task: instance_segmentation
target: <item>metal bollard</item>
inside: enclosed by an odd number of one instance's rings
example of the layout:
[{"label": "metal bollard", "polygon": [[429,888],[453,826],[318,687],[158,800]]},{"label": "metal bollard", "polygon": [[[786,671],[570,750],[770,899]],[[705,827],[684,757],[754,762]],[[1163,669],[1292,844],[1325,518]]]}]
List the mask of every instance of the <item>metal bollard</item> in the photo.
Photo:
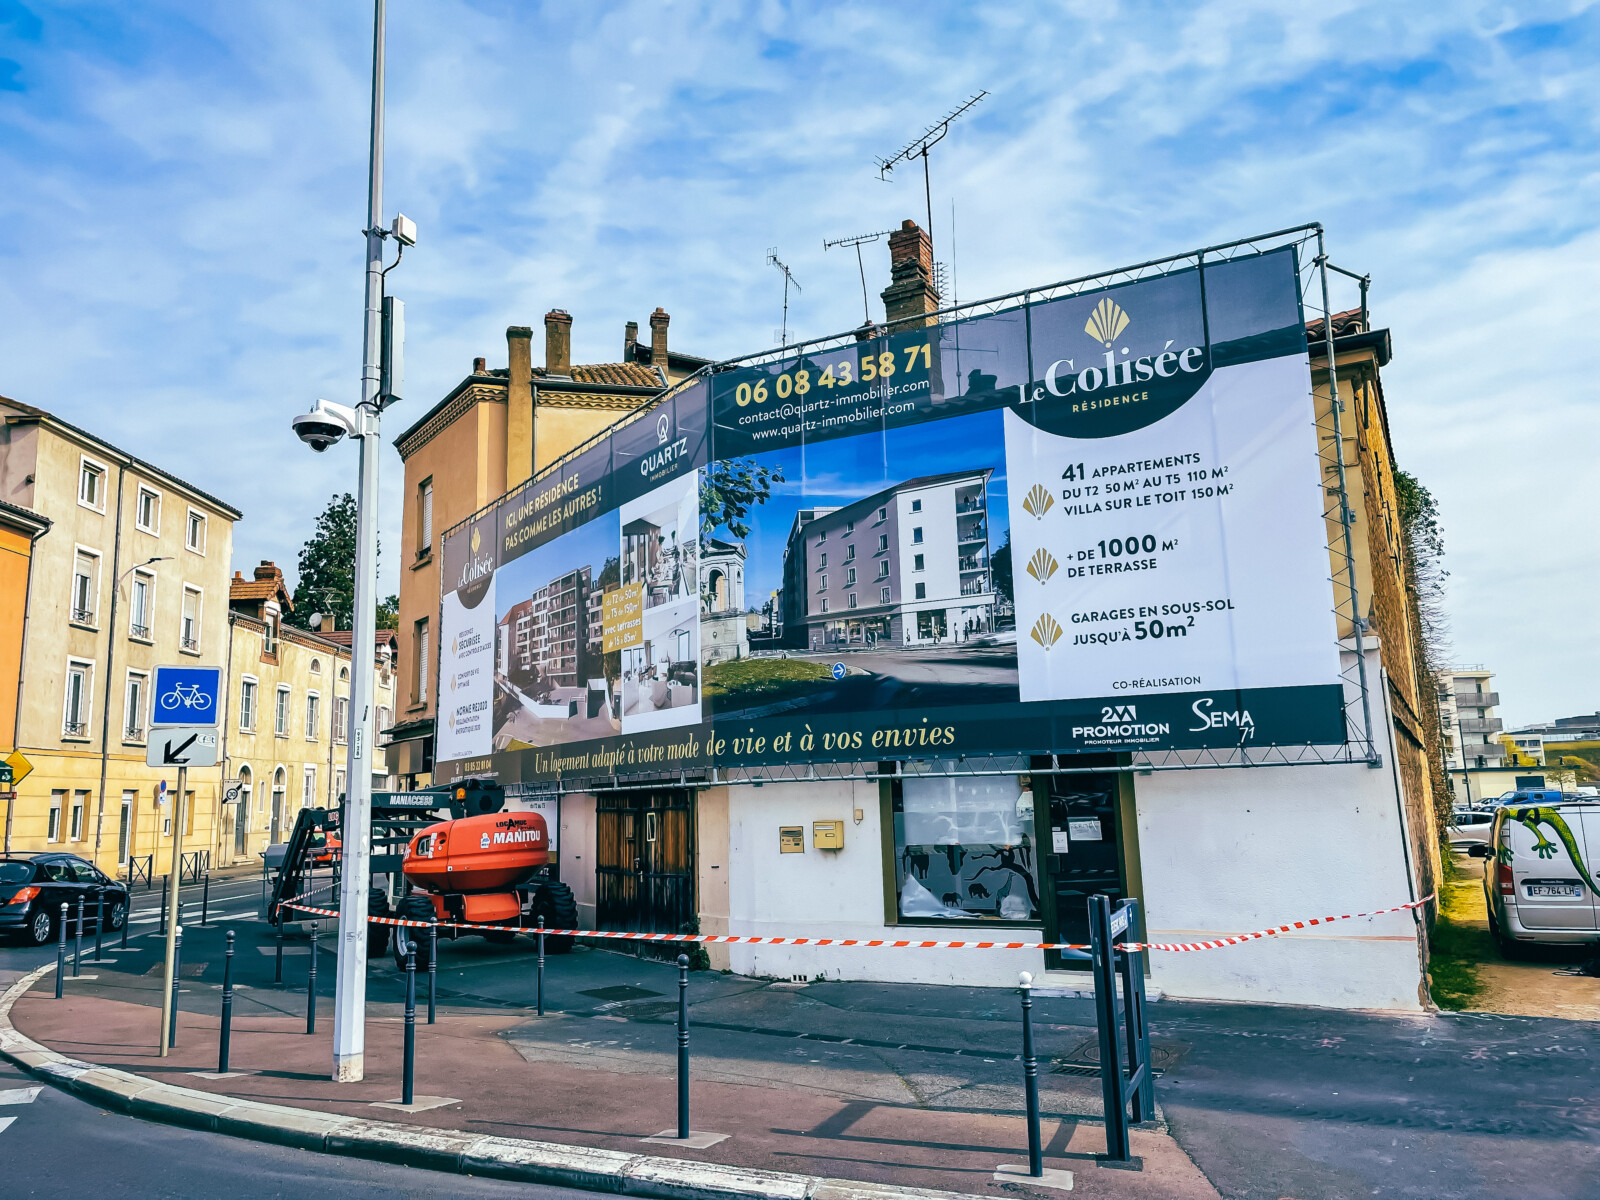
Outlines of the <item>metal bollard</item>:
[{"label": "metal bollard", "polygon": [[679,954],[677,961],[679,972],[679,1006],[677,1035],[678,1057],[677,1136],[681,1139],[686,1139],[690,1136],[689,1113],[689,1036],[687,1006],[688,973],[690,960],[687,954]]},{"label": "metal bollard", "polygon": [[131,884],[124,905],[123,921],[120,932],[120,947],[123,951],[127,949],[128,930],[131,923],[132,903]]},{"label": "metal bollard", "polygon": [[209,893],[209,870],[204,877],[203,884],[202,916],[200,924],[204,928],[208,923]]},{"label": "metal bollard", "polygon": [[307,1034],[315,1034],[316,1004],[317,946],[317,925],[313,922],[310,934],[310,961],[307,980],[307,1019],[306,1030]]},{"label": "metal bollard", "polygon": [[58,949],[55,994],[55,999],[63,998],[63,985],[65,970],[67,925],[69,905],[63,901],[60,906],[60,911],[58,925]]},{"label": "metal bollard", "polygon": [[1034,1052],[1031,1022],[1031,974],[1025,971],[1019,974],[1022,1015],[1023,1061],[1029,1152],[1029,1175],[1037,1179],[1043,1176],[1043,1166],[1037,1074],[1037,1060]]},{"label": "metal bollard", "polygon": [[168,891],[171,878],[170,873],[163,877],[163,890],[160,910],[161,914],[159,931],[163,936],[167,933],[168,915]]},{"label": "metal bollard", "polygon": [[437,917],[430,918],[429,936],[430,940],[428,970],[428,1011],[427,1024],[434,1024],[436,1020],[436,1005],[437,953]]},{"label": "metal bollard", "polygon": [[74,954],[72,973],[73,977],[79,977],[82,948],[85,901],[84,897],[80,892],[77,901]]},{"label": "metal bollard", "polygon": [[408,938],[405,964],[406,980],[404,1019],[404,1047],[402,1104],[411,1105],[414,1101],[415,1012],[415,955],[416,943]]},{"label": "metal bollard", "polygon": [[281,985],[283,981],[283,915],[280,907],[278,916],[279,918],[275,926],[275,943],[276,947],[275,968],[275,984]]},{"label": "metal bollard", "polygon": [[103,887],[97,887],[97,919],[94,957],[97,962],[103,958],[102,947],[105,908]]},{"label": "metal bollard", "polygon": [[182,925],[175,927],[174,942],[173,973],[172,977],[170,1015],[168,1043],[169,1047],[175,1047],[178,1021],[178,998],[181,975],[181,959],[183,932]]},{"label": "metal bollard", "polygon": [[544,919],[541,915],[539,922],[537,940],[537,1015],[542,1017],[545,1013],[544,988],[545,960],[545,930]]},{"label": "metal bollard", "polygon": [[229,1061],[231,1030],[231,1020],[233,1001],[232,969],[235,950],[235,932],[227,931],[226,938],[224,973],[222,992],[222,1009],[219,1046],[219,1059],[218,1074],[227,1074],[229,1070]]}]

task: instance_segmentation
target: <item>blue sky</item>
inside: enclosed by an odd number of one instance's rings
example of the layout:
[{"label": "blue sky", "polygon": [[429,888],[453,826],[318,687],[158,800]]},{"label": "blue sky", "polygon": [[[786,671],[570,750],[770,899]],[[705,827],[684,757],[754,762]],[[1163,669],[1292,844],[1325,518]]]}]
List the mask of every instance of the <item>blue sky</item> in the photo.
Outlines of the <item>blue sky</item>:
[{"label": "blue sky", "polygon": [[[396,434],[483,356],[504,365],[504,328],[568,308],[577,361],[616,360],[624,322],[666,307],[674,346],[713,357],[769,346],[779,322],[783,280],[763,259],[774,246],[801,282],[788,319],[802,336],[859,323],[861,294],[853,253],[822,250],[824,239],[887,228],[924,210],[919,171],[880,183],[872,164],[976,90],[992,93],[934,154],[934,237],[964,300],[1314,219],[1325,222],[1335,262],[1373,275],[1373,310],[1395,335],[1385,386],[1397,459],[1439,495],[1447,528],[1455,654],[1496,669],[1507,717],[1527,721],[1600,708],[1600,639],[1592,616],[1596,571],[1595,267],[1600,261],[1596,7],[1583,3],[1057,3],[533,3],[394,0],[390,7],[387,205],[417,220],[422,241],[390,283],[407,300],[409,398],[388,420]],[[354,481],[354,453],[306,454],[286,424],[316,396],[349,402],[358,380],[370,13],[361,2],[0,3],[0,392],[55,411],[241,506],[234,565],[271,557],[289,568],[319,508]],[[398,546],[400,462],[385,457],[385,542]],[[870,291],[887,282],[883,243],[866,248]]]}]

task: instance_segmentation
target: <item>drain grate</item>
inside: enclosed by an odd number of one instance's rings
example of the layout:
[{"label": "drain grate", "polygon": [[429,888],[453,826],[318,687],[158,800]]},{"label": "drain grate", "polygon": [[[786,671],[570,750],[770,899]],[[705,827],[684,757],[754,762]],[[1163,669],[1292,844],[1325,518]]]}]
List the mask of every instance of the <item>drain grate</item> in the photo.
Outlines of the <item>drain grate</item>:
[{"label": "drain grate", "polygon": [[607,987],[582,991],[580,994],[609,1002],[661,996],[663,993],[630,985],[616,985]]}]

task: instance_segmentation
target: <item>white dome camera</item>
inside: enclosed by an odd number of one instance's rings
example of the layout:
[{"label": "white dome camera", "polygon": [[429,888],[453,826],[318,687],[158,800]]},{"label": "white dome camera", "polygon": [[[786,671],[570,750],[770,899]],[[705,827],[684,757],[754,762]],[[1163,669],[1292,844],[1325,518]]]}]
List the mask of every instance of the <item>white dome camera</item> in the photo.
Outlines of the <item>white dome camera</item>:
[{"label": "white dome camera", "polygon": [[356,413],[351,409],[319,399],[311,412],[295,416],[291,423],[296,435],[314,450],[320,453],[336,443],[348,434],[356,434]]}]

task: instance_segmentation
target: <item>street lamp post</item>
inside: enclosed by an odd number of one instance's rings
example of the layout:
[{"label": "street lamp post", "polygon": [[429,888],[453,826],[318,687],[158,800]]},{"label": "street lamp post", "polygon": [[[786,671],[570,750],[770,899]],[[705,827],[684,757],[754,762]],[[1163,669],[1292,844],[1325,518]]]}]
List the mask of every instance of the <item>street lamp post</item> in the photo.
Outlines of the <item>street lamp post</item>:
[{"label": "street lamp post", "polygon": [[401,394],[401,308],[398,301],[384,299],[383,242],[392,235],[403,248],[415,243],[415,227],[401,214],[389,230],[382,229],[382,196],[385,0],[375,0],[369,187],[365,271],[364,354],[360,402],[352,408],[319,400],[311,412],[294,418],[291,424],[300,438],[319,453],[348,435],[359,442],[359,474],[347,747],[346,799],[341,820],[342,841],[336,977],[333,1080],[352,1083],[364,1078],[364,1036],[368,897],[371,869],[371,788],[377,583],[377,519],[381,410]]}]

